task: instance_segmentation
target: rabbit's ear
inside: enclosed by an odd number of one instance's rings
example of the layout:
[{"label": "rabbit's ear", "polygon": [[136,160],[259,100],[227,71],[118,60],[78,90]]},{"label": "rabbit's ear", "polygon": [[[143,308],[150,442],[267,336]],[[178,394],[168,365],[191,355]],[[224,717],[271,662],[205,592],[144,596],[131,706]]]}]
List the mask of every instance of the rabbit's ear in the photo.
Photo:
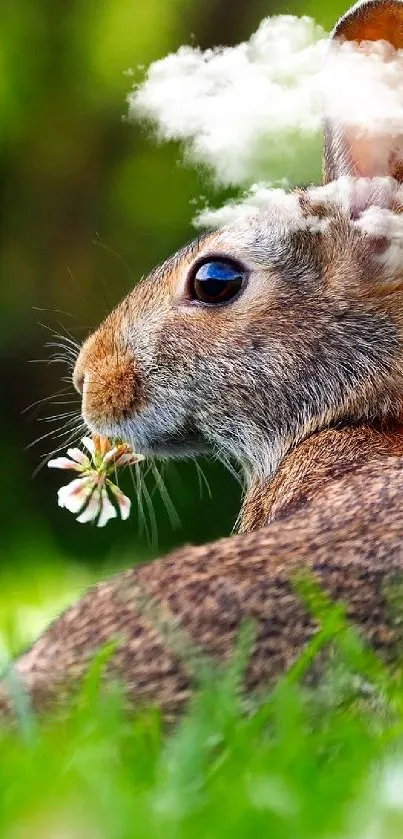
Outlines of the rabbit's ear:
[{"label": "rabbit's ear", "polygon": [[[390,176],[403,183],[403,117],[401,131],[394,126],[387,126],[382,134],[376,113],[378,105],[384,107],[384,102],[374,102],[374,119],[372,129],[370,122],[365,125],[353,124],[351,109],[343,124],[342,110],[336,108],[337,117],[326,114],[324,128],[324,147],[323,176],[324,184],[343,175],[363,177]],[[403,115],[403,67],[402,54],[393,51],[403,49],[403,0],[360,0],[337,23],[331,36],[328,61],[332,73],[337,76],[338,55],[343,62],[342,50],[347,46],[345,42],[356,42],[350,46],[363,58],[376,48],[373,42],[382,41],[385,49],[378,52],[377,57],[380,74],[383,66],[387,70],[390,60],[401,60],[402,74],[400,87],[402,95],[401,111]],[[352,85],[357,84],[359,97],[360,84],[352,77]],[[374,97],[383,88],[375,86]],[[330,106],[332,106],[332,94],[330,94]],[[369,95],[363,91],[362,98]],[[354,64],[350,65],[354,75]],[[346,97],[349,91],[345,89]]]}]

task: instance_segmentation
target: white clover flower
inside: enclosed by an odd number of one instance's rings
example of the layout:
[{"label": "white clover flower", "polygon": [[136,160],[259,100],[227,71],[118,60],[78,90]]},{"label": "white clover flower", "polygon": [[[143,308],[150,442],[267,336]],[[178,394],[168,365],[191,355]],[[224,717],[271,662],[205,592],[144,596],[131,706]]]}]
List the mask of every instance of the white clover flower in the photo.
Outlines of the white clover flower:
[{"label": "white clover flower", "polygon": [[97,526],[102,527],[111,519],[117,517],[117,508],[122,519],[126,520],[130,513],[131,501],[108,476],[124,466],[136,464],[144,457],[133,452],[130,447],[122,443],[112,444],[107,438],[93,435],[92,438],[84,437],[81,442],[89,452],[89,456],[76,447],[67,450],[68,457],[59,457],[49,461],[48,467],[76,471],[80,476],[58,490],[58,504],[76,515],[77,521],[81,523],[97,520]]}]

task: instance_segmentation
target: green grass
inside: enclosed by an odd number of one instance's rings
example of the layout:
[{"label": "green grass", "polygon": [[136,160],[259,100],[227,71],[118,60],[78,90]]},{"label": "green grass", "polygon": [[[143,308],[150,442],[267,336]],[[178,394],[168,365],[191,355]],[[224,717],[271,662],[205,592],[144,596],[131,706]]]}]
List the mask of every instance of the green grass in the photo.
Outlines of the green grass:
[{"label": "green grass", "polygon": [[[251,627],[244,627],[235,656],[225,670],[217,670],[208,661],[200,668],[199,683],[187,714],[176,727],[165,730],[156,710],[149,709],[130,717],[125,711],[119,687],[113,684],[106,693],[99,688],[99,677],[110,650],[102,651],[94,662],[74,702],[61,712],[40,720],[33,716],[17,686],[13,685],[18,707],[18,724],[12,731],[4,725],[0,733],[0,836],[4,839],[158,839],[274,837],[281,839],[394,839],[403,835],[403,668],[387,669],[345,623],[341,608],[330,607],[319,593],[303,584],[301,591],[320,622],[318,634],[290,672],[267,695],[252,700],[244,695],[240,685],[250,650]],[[329,651],[320,683],[313,688],[302,677],[325,646]]]}]

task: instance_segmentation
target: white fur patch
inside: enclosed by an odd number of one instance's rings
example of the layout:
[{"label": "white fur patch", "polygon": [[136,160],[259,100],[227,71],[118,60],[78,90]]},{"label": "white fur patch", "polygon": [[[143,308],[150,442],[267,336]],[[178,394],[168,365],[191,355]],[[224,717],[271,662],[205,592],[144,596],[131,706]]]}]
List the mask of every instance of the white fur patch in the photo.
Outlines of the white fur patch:
[{"label": "white fur patch", "polygon": [[196,220],[198,225],[218,228],[224,225],[235,224],[257,216],[261,211],[271,212],[277,226],[281,226],[289,232],[301,230],[324,233],[328,227],[331,215],[340,210],[345,216],[351,216],[352,224],[368,235],[388,238],[395,251],[403,245],[403,215],[393,212],[391,208],[394,203],[403,206],[403,187],[391,178],[365,178],[355,179],[344,176],[326,185],[313,187],[306,191],[307,202],[316,203],[329,208],[329,218],[320,218],[314,214],[307,216],[303,214],[296,194],[279,188],[271,189],[262,184],[256,184],[237,201],[230,202],[217,210],[206,209],[199,214]]},{"label": "white fur patch", "polygon": [[372,206],[363,212],[359,219],[353,223],[361,232],[373,237],[380,238],[384,237],[387,241],[387,246],[378,256],[379,261],[387,271],[389,277],[396,275],[401,274],[403,267],[403,215],[397,214],[386,208]]},{"label": "white fur patch", "polygon": [[195,222],[199,227],[219,228],[224,225],[235,224],[257,216],[262,211],[270,212],[277,228],[283,228],[285,233],[306,229],[312,232],[323,232],[328,225],[329,221],[313,215],[307,216],[303,214],[297,194],[281,188],[270,188],[261,184],[254,184],[248,194],[247,192],[239,202],[229,202],[218,210],[211,210],[207,208],[198,215]]}]

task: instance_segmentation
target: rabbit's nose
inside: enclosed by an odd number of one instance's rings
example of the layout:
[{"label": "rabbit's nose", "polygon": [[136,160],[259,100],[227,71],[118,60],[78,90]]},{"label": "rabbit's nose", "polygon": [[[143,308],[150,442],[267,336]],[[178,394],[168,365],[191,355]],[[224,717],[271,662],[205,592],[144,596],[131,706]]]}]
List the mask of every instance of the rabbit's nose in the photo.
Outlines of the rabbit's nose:
[{"label": "rabbit's nose", "polygon": [[138,370],[136,360],[122,339],[121,332],[107,321],[85,341],[80,350],[73,373],[73,385],[81,397],[81,413],[85,423],[93,432],[104,434],[104,428],[120,422],[140,409],[144,402],[142,378]]},{"label": "rabbit's nose", "polygon": [[73,384],[76,390],[81,396],[83,395],[84,387],[86,376],[86,369],[88,366],[88,358],[87,354],[85,350],[81,349],[81,350],[76,361],[72,377]]},{"label": "rabbit's nose", "polygon": [[92,369],[97,362],[102,359],[107,350],[104,339],[99,340],[96,333],[88,337],[81,347],[75,362],[72,378],[74,388],[82,397],[84,392],[84,387],[90,377]]},{"label": "rabbit's nose", "polygon": [[101,340],[101,352],[98,348],[99,341],[95,335],[90,336],[83,344],[76,359],[72,377],[74,387],[81,397],[84,393],[84,388],[90,377],[90,373],[97,360],[103,356],[104,348]]},{"label": "rabbit's nose", "polygon": [[83,393],[85,377],[85,373],[78,371],[75,370],[73,374],[73,383],[75,388],[81,396]]}]

